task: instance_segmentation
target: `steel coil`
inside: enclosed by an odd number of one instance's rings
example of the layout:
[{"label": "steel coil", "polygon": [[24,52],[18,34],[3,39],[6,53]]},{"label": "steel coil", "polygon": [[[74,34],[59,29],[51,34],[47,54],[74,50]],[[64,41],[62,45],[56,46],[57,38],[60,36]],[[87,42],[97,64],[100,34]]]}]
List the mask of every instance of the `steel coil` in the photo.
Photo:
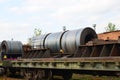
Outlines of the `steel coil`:
[{"label": "steel coil", "polygon": [[63,35],[61,42],[62,50],[63,48],[64,52],[72,53],[76,51],[75,50],[77,49],[77,47],[86,43],[89,41],[91,41],[93,39],[97,38],[97,35],[95,31],[91,28],[87,27],[88,28],[80,29],[76,30],[68,31]]},{"label": "steel coil", "polygon": [[45,41],[45,48],[49,48],[51,51],[52,52],[59,52],[61,48],[61,39],[63,35],[65,32],[56,32],[58,33],[53,33],[47,36],[46,40]]},{"label": "steel coil", "polygon": [[3,41],[1,44],[1,49],[3,53],[8,54],[22,54],[23,52],[22,43],[19,41]]},{"label": "steel coil", "polygon": [[0,52],[1,50],[1,41],[0,43]]},{"label": "steel coil", "polygon": [[44,45],[46,37],[51,33],[47,34],[46,34],[38,36],[32,38],[32,46],[35,48],[41,48],[41,49],[45,48]]},{"label": "steel coil", "polygon": [[74,30],[62,32],[58,32],[45,35],[41,35],[37,37],[36,36],[33,40],[33,44],[35,45],[38,45],[39,47],[37,48],[48,48],[52,51],[50,52],[56,53],[60,51],[61,50],[66,53],[71,53],[75,52],[75,51],[78,47],[79,46],[84,44],[93,39],[97,38],[97,35],[95,31],[91,28],[87,27],[88,28]]}]

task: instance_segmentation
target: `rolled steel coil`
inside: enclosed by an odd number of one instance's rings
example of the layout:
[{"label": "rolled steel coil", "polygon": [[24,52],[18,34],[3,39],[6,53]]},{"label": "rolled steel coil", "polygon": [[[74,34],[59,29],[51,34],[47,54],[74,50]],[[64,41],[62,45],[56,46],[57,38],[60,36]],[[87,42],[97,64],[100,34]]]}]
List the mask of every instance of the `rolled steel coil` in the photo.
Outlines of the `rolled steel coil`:
[{"label": "rolled steel coil", "polygon": [[72,53],[75,52],[75,51],[78,47],[79,46],[84,44],[87,43],[87,42],[92,40],[93,39],[97,38],[97,35],[95,31],[91,28],[87,27],[87,28],[80,29],[69,31],[66,32],[63,36],[61,42],[62,50],[63,48],[64,52]]},{"label": "rolled steel coil", "polygon": [[1,41],[0,43],[0,52],[1,50]]},{"label": "rolled steel coil", "polygon": [[60,51],[61,50],[65,52],[66,53],[73,53],[78,47],[79,46],[84,44],[93,39],[97,38],[97,35],[95,31],[91,28],[87,27],[87,28],[80,29],[68,31],[62,32],[53,33],[45,35],[41,35],[38,37],[34,37],[36,38],[32,41],[36,43],[35,45],[39,45],[38,44],[42,46],[39,48],[48,48],[52,51],[50,52],[56,53]]},{"label": "rolled steel coil", "polygon": [[1,45],[1,49],[3,53],[8,54],[22,54],[23,52],[22,43],[19,41],[4,41],[6,40],[2,41]]},{"label": "rolled steel coil", "polygon": [[46,34],[38,36],[32,38],[32,46],[35,48],[41,48],[41,49],[45,48],[44,45],[46,37],[51,33],[47,34]]},{"label": "rolled steel coil", "polygon": [[61,48],[61,39],[65,32],[56,32],[58,33],[53,33],[47,36],[47,38],[45,40],[45,48],[49,48],[51,51],[52,52],[59,52]]}]

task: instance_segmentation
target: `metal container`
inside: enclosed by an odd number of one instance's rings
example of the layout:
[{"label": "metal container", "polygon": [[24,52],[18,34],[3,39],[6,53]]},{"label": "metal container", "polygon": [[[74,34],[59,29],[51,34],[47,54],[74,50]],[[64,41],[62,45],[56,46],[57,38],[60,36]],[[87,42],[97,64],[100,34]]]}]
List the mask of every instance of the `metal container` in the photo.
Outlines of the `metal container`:
[{"label": "metal container", "polygon": [[39,48],[43,49],[44,48],[44,44],[46,37],[51,33],[47,34],[46,34],[38,36],[32,38],[32,46],[35,48]]},{"label": "metal container", "polygon": [[93,39],[97,38],[97,35],[95,31],[91,28],[87,27],[88,28],[74,30],[70,31],[67,31],[63,36],[61,40],[61,44],[62,48],[64,51],[65,52],[70,53],[74,53],[75,51],[78,47],[79,46],[84,44],[87,43],[87,42],[92,40]]},{"label": "metal container", "polygon": [[19,41],[4,41],[1,43],[1,47],[2,53],[9,54],[22,54],[23,52],[22,43]]},{"label": "metal container", "polygon": [[56,32],[58,33],[53,33],[47,36],[46,40],[45,41],[45,48],[49,48],[51,51],[52,52],[59,52],[61,48],[61,39],[63,35],[65,32]]}]

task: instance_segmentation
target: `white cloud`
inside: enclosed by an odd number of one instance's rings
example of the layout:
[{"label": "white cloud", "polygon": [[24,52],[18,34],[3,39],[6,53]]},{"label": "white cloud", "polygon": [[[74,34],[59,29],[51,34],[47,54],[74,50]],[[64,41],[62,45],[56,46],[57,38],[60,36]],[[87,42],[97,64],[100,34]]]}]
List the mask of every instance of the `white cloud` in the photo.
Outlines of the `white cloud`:
[{"label": "white cloud", "polygon": [[[1,22],[0,21],[0,26],[4,27],[1,29],[4,29],[0,31],[0,34],[5,33],[2,31],[6,31],[5,34],[10,36],[11,37],[7,38],[8,36],[0,37],[2,39],[10,39],[14,33],[14,37],[22,41],[26,41],[24,40],[30,37],[29,36],[33,34],[33,30],[36,26],[40,28],[45,32],[43,33],[49,32],[53,32],[60,31],[62,26],[66,26],[68,30],[69,29],[74,29],[83,27],[88,26],[86,27],[91,26],[96,23],[97,25],[97,32],[101,32],[105,31],[104,28],[110,22],[112,22],[118,26],[120,25],[119,18],[120,20],[120,14],[119,16],[120,10],[120,4],[119,6],[120,0],[100,0],[102,1],[94,0],[33,0],[20,0],[22,1],[21,3],[17,3],[17,0],[16,3],[20,5],[15,5],[9,6],[8,14],[11,13],[10,18],[9,17],[6,17],[5,22]],[[0,2],[3,1],[3,0],[0,1]],[[13,18],[12,20],[10,19]],[[10,4],[12,4],[11,2]],[[2,21],[2,19],[0,20]]]},{"label": "white cloud", "polygon": [[21,7],[12,7],[11,6],[10,11],[14,12],[18,14],[30,13],[32,13],[30,12],[35,13],[41,9],[43,9],[41,7],[33,6],[25,6]]},{"label": "white cloud", "polygon": [[6,2],[10,0],[0,0],[0,3]]},{"label": "white cloud", "polygon": [[31,25],[29,24],[27,24],[23,23],[25,24],[17,23],[3,22],[0,23],[1,28],[0,32],[1,36],[0,37],[0,41],[5,40],[11,40],[13,37],[14,40],[18,40],[23,42],[24,44],[26,42],[27,38],[31,37],[33,33],[31,32],[33,32],[31,28],[30,29]]},{"label": "white cloud", "polygon": [[94,14],[96,17],[96,15],[100,16],[98,15],[104,12],[109,11],[113,6],[114,8],[114,5],[118,2],[116,2],[113,0],[105,0],[98,3],[98,1],[96,0],[82,0],[82,1],[73,5],[67,6],[68,7],[63,7],[59,9],[58,9],[56,13],[53,13],[53,16],[56,17],[58,18],[56,19],[65,19],[65,18],[69,19],[70,17],[70,19],[74,17],[75,16],[83,16],[83,17],[87,15],[88,16],[93,16],[94,18]]}]

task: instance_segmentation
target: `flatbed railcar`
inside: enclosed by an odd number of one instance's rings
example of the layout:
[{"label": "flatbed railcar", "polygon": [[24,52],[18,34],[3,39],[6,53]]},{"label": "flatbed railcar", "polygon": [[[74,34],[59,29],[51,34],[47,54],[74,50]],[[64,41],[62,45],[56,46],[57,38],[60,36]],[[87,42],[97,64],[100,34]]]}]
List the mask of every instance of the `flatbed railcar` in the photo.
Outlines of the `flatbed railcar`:
[{"label": "flatbed railcar", "polygon": [[[53,80],[54,76],[54,75],[58,75],[62,76],[64,80],[70,80],[72,76],[73,73],[82,74],[102,75],[120,76],[120,40],[98,40],[97,35],[93,29],[87,27],[87,28],[70,31],[60,32],[51,34],[41,35],[37,37],[33,38],[32,47],[23,45],[25,46],[21,49],[21,43],[19,42],[15,43],[19,46],[16,46],[14,44],[15,44],[14,42],[4,41],[2,43],[1,48],[2,46],[1,58],[1,62],[0,66],[1,66],[0,70],[1,74],[6,73],[15,74],[19,72],[19,74],[29,80]],[[13,45],[14,46],[10,47],[9,45]]]}]

